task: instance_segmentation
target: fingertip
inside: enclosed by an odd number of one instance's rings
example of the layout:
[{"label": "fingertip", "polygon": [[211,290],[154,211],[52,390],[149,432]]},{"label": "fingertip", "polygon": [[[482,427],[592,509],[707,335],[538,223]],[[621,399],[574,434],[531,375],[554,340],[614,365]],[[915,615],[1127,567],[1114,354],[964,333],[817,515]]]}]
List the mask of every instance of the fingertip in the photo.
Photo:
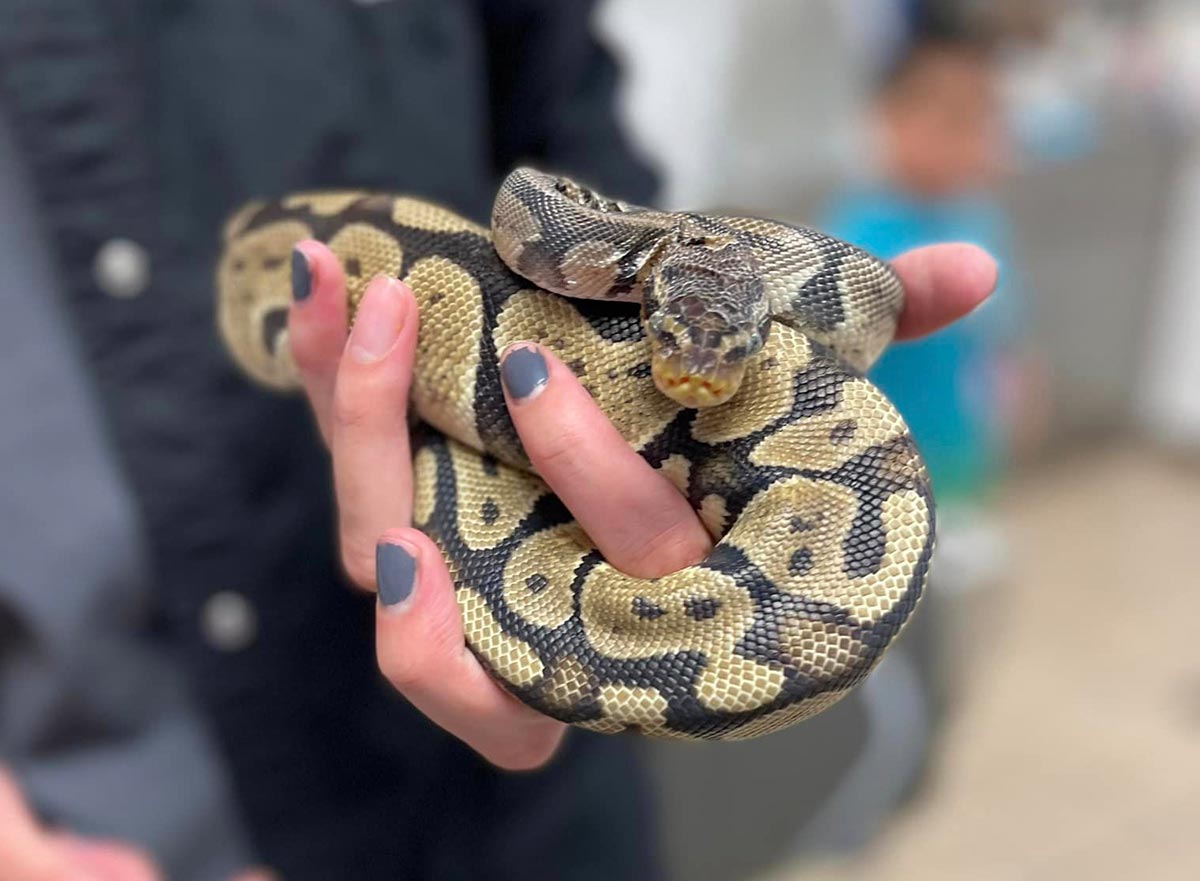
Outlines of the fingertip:
[{"label": "fingertip", "polygon": [[[367,286],[357,312],[353,328],[346,344],[346,350],[353,360],[360,364],[367,365],[380,361],[392,352],[405,335],[411,314],[415,312],[411,289],[404,283],[390,276],[380,275],[371,280]],[[413,335],[409,332],[410,341]]]},{"label": "fingertip", "polygon": [[380,543],[386,542],[393,544],[399,544],[410,547],[413,552],[419,555],[421,545],[429,540],[418,530],[411,528],[392,528],[385,531],[380,537]]},{"label": "fingertip", "polygon": [[995,291],[999,278],[998,263],[985,249],[970,243],[950,243],[920,248],[909,252],[896,259],[893,265],[905,289],[905,307],[896,333],[897,339],[907,339],[927,335],[963,317],[981,305]]},{"label": "fingertip", "polygon": [[406,347],[409,356],[415,353],[415,347],[420,320],[419,305],[414,292],[407,282],[399,279],[392,279],[396,285],[394,289],[402,304],[401,312],[402,316],[401,345]]},{"label": "fingertip", "polygon": [[380,605],[388,612],[406,611],[418,602],[423,605],[430,601],[423,594],[430,592],[447,596],[433,598],[434,605],[443,605],[442,600],[448,598],[446,605],[458,610],[453,598],[453,582],[436,543],[417,528],[394,528],[382,533],[377,544],[376,573]]},{"label": "fingertip", "polygon": [[306,302],[311,294],[313,277],[312,260],[303,248],[298,245],[292,251],[291,275],[292,293],[293,301],[298,304]]},{"label": "fingertip", "polygon": [[999,264],[991,254],[982,247],[968,243],[956,243],[946,246],[946,251],[944,273],[948,276],[944,283],[949,287],[957,287],[962,294],[964,302],[970,302],[976,307],[993,293],[998,285],[1000,272]]},{"label": "fingertip", "polygon": [[547,358],[540,346],[530,341],[514,342],[505,347],[500,356],[500,367],[502,383],[511,402],[518,403],[530,402],[540,396],[546,389],[549,383],[552,364]]},{"label": "fingertip", "polygon": [[503,689],[467,646],[453,580],[436,543],[416,528],[387,529],[380,537],[380,546],[400,548],[415,561],[417,586],[409,598],[403,601],[401,614],[390,614],[381,595],[386,576],[380,568],[381,597],[376,632],[376,661],[384,677],[430,719],[464,741],[491,762],[506,770],[527,771],[540,767],[552,758],[561,742],[566,726],[529,708]]},{"label": "fingertip", "polygon": [[427,684],[432,671],[457,669],[465,649],[462,619],[456,599],[453,582],[439,551],[432,541],[415,529],[393,529],[384,533],[378,544],[377,573],[378,588],[376,654],[381,672],[402,692]]},{"label": "fingertip", "polygon": [[347,307],[344,275],[337,257],[322,243],[314,240],[304,240],[294,247],[291,257],[292,306],[288,315],[288,328],[292,356],[306,378],[333,372],[340,356],[347,331]]},{"label": "fingertip", "polygon": [[421,554],[419,546],[411,540],[403,529],[386,531],[380,538],[376,547],[376,581],[379,601],[382,608],[392,614],[406,611],[411,605],[416,590]]},{"label": "fingertip", "polygon": [[417,565],[439,575],[444,574],[448,582],[449,576],[443,561],[441,550],[431,538],[415,527],[401,527],[387,530],[380,538],[381,542],[398,545],[404,548],[415,558]]},{"label": "fingertip", "polygon": [[545,724],[525,730],[523,737],[509,740],[481,753],[489,762],[504,771],[516,773],[526,773],[540,770],[555,758],[565,738],[567,727],[546,717]]},{"label": "fingertip", "polygon": [[307,239],[295,244],[292,254],[292,268],[293,300],[300,305],[332,298],[336,302],[344,304],[345,294],[345,277],[339,260],[326,244],[314,239]]},{"label": "fingertip", "polygon": [[401,316],[407,320],[410,307],[416,307],[415,296],[410,286],[403,280],[384,274],[373,277],[365,288],[362,299],[359,304],[359,313],[364,308],[369,300],[379,300],[386,298],[400,304]]}]

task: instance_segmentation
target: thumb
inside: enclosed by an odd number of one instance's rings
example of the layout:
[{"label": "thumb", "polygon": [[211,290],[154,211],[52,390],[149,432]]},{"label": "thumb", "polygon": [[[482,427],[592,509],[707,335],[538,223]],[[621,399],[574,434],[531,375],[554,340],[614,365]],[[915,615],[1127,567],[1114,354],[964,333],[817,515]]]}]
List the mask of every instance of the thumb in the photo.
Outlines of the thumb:
[{"label": "thumb", "polygon": [[389,680],[418,710],[496,765],[510,770],[529,770],[544,764],[557,748],[565,729],[561,723],[535,712],[501,689],[466,646],[462,616],[453,581],[436,545],[422,533],[412,528],[388,530],[381,538],[377,555],[379,595],[376,646],[379,668]]}]

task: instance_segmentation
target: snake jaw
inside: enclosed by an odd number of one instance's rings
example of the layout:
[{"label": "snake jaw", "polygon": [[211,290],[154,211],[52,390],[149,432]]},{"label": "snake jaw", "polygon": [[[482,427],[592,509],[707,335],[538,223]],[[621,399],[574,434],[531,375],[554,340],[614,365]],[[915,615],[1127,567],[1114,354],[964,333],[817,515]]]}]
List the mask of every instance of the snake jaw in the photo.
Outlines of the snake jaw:
[{"label": "snake jaw", "polygon": [[656,386],[663,394],[687,408],[705,408],[720,405],[730,400],[740,387],[745,371],[745,364],[721,364],[704,371],[689,370],[685,358],[679,353],[664,357],[656,353],[652,358],[651,369]]}]

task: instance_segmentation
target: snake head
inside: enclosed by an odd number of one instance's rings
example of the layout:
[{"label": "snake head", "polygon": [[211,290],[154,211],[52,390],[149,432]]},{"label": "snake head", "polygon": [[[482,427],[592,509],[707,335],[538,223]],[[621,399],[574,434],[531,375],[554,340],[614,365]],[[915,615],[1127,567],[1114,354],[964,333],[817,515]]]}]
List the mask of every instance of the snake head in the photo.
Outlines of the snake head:
[{"label": "snake head", "polygon": [[687,408],[701,408],[719,405],[729,400],[739,389],[751,360],[765,345],[769,328],[765,295],[758,264],[751,251],[734,238],[705,236],[684,230],[668,244],[651,274],[645,297],[645,322],[652,348],[651,371],[658,390]]}]

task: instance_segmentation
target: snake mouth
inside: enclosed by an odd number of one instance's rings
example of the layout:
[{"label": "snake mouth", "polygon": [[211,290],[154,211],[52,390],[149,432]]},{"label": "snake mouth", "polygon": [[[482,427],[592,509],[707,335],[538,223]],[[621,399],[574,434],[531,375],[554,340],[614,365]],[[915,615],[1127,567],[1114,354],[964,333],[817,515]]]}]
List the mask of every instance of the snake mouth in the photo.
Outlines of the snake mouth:
[{"label": "snake mouth", "polygon": [[682,356],[677,355],[667,358],[653,357],[652,362],[652,374],[657,388],[665,395],[687,408],[705,408],[723,404],[733,396],[740,386],[744,375],[744,365],[721,365],[711,372],[688,371],[684,367]]}]

